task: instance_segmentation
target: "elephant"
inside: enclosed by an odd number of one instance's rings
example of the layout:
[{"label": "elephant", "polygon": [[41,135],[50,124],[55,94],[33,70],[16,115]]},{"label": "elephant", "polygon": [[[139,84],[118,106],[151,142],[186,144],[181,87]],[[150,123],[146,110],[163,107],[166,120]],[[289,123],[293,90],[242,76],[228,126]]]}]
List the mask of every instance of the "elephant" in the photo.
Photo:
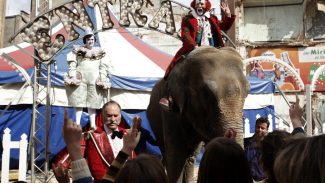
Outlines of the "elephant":
[{"label": "elephant", "polygon": [[[163,162],[167,171],[168,178],[171,183],[176,182],[191,182],[193,178],[194,166],[194,154],[202,141],[206,143],[212,139],[219,136],[224,136],[225,130],[232,128],[237,132],[236,141],[243,146],[243,133],[242,112],[244,101],[248,94],[249,89],[249,85],[243,72],[243,67],[242,58],[235,49],[228,47],[224,47],[219,49],[208,46],[202,46],[192,51],[181,61],[177,63],[169,75],[167,79],[163,79],[157,82],[151,93],[149,104],[147,108],[147,116],[156,139],[163,156]],[[159,99],[167,96],[171,96],[173,101],[173,110],[169,111],[162,108],[159,104]]]}]

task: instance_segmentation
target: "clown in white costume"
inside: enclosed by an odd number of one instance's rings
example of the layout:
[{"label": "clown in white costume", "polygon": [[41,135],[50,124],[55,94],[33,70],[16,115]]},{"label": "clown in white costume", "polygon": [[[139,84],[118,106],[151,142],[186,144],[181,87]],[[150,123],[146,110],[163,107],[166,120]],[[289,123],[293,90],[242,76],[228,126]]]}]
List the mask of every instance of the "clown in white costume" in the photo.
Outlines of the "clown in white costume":
[{"label": "clown in white costume", "polygon": [[67,60],[69,67],[69,71],[65,77],[65,81],[66,91],[68,99],[69,105],[76,109],[76,123],[80,124],[81,115],[82,115],[83,108],[88,108],[88,113],[90,117],[90,122],[91,128],[96,129],[95,119],[96,115],[96,109],[100,109],[105,99],[107,100],[109,90],[110,86],[109,75],[110,62],[106,56],[104,60],[105,53],[102,49],[98,47],[94,47],[95,39],[94,34],[90,28],[86,28],[83,40],[84,46],[74,46],[73,50],[67,55]]}]

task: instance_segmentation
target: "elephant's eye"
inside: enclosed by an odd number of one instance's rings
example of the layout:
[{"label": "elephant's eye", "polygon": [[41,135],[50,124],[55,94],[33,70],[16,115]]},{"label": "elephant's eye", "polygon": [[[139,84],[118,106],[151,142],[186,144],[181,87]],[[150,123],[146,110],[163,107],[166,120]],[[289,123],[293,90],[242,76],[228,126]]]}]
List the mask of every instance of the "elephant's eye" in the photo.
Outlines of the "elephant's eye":
[{"label": "elephant's eye", "polygon": [[206,80],[206,82],[207,86],[211,89],[209,90],[215,91],[217,89],[217,85],[216,81],[210,80]]}]

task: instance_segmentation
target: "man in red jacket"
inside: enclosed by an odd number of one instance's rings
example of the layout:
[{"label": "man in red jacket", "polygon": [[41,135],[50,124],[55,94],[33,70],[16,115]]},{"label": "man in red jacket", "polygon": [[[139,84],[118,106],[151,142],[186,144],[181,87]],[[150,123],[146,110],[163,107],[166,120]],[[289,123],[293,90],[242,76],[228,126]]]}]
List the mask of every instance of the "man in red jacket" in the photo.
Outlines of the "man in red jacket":
[{"label": "man in red jacket", "polygon": [[[181,25],[181,39],[183,44],[179,51],[176,54],[167,69],[164,78],[166,79],[174,66],[178,61],[182,60],[181,58],[186,56],[190,52],[196,48],[203,45],[217,47],[215,48],[223,47],[224,43],[222,37],[221,30],[226,31],[230,29],[233,24],[235,20],[236,16],[231,13],[228,5],[222,2],[220,7],[223,13],[223,17],[221,21],[212,13],[210,12],[211,8],[211,2],[208,0],[193,0],[191,3],[191,12],[187,15],[183,17]],[[159,101],[163,108],[169,108],[169,100],[172,100],[169,96],[169,99],[163,98]]]},{"label": "man in red jacket", "polygon": [[221,4],[221,9],[224,14],[221,22],[214,14],[210,13],[211,7],[211,2],[208,0],[193,0],[191,3],[191,12],[187,15],[183,17],[181,25],[181,39],[183,43],[182,47],[180,49],[176,54],[166,71],[165,77],[167,76],[177,61],[179,61],[182,56],[187,54],[199,46],[205,45],[217,47],[223,47],[224,43],[222,39],[221,30],[225,31],[229,30],[235,21],[236,15],[231,14],[230,10],[227,4],[223,2]]},{"label": "man in red jacket", "polygon": [[118,126],[121,121],[121,107],[116,101],[110,101],[103,105],[102,112],[102,116],[103,124],[99,127],[93,132],[88,133],[88,140],[86,141],[85,156],[88,162],[89,168],[92,175],[95,183],[100,183],[105,175],[108,168],[115,158],[120,150],[122,149],[123,145],[123,140],[122,138],[124,133],[126,133],[125,129]]}]

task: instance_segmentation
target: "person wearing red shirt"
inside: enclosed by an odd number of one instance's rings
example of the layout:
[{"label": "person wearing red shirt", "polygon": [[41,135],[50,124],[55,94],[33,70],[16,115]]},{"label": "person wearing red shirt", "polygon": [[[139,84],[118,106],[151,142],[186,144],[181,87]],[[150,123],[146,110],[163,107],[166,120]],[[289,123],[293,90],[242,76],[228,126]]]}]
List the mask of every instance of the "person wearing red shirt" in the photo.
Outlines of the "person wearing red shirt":
[{"label": "person wearing red shirt", "polygon": [[94,183],[100,183],[106,173],[108,168],[120,151],[123,146],[123,134],[127,132],[125,129],[118,126],[121,121],[121,107],[116,101],[110,101],[103,105],[102,112],[102,116],[103,124],[99,127],[93,132],[88,133],[88,140],[86,140],[85,156],[89,166],[90,171],[94,179]]}]

